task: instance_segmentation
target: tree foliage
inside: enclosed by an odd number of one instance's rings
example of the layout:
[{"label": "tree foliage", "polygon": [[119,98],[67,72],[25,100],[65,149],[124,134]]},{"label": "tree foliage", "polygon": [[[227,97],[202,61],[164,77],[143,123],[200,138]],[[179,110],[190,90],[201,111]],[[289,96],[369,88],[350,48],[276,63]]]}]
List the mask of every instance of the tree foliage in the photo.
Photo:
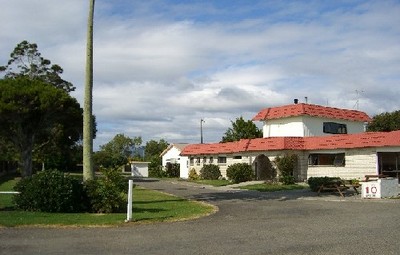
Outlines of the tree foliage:
[{"label": "tree foliage", "polygon": [[152,157],[156,156],[160,158],[160,154],[168,147],[169,143],[163,139],[158,140],[160,141],[152,140],[148,141],[145,146],[145,155],[146,159],[150,159]]},{"label": "tree foliage", "polygon": [[[69,106],[65,105],[63,113],[58,116],[58,120],[56,124],[50,128],[46,128],[35,133],[35,142],[33,146],[33,157],[36,161],[44,163],[46,167],[68,170],[75,168],[76,164],[82,162],[82,157],[76,154],[81,152],[81,147],[78,143],[82,138],[82,110],[75,100],[71,100]],[[38,50],[37,44],[23,41],[14,48],[6,65],[0,66],[0,70],[4,75],[4,80],[15,79],[22,79],[31,80],[33,85],[37,81],[49,84],[67,94],[76,88],[69,82],[60,77],[64,70],[58,65],[54,64],[52,65],[50,60],[44,58]],[[94,116],[92,116],[93,132],[94,137],[97,130]],[[3,135],[8,133],[3,130]],[[13,151],[8,148],[7,152]]]},{"label": "tree foliage", "polygon": [[145,146],[145,160],[150,162],[149,165],[149,175],[151,172],[154,177],[157,175],[161,175],[165,172],[162,169],[162,162],[161,153],[169,146],[168,142],[163,139],[158,140],[160,141],[152,140],[148,141]]},{"label": "tree foliage", "polygon": [[118,134],[110,141],[104,145],[100,146],[100,151],[96,152],[94,156],[94,160],[97,165],[107,168],[112,168],[119,167],[128,163],[129,159],[133,156],[133,152],[135,151],[135,147],[139,146],[142,142],[141,137],[137,137],[131,138],[123,134]]},{"label": "tree foliage", "polygon": [[64,80],[59,76],[63,73],[63,69],[59,65],[55,64],[51,65],[51,61],[42,57],[40,52],[38,50],[38,46],[34,43],[30,43],[25,40],[18,44],[10,55],[7,65],[0,66],[0,72],[5,72],[5,78],[15,78],[25,76],[31,79],[38,79],[50,84],[67,92],[75,91],[75,87],[69,82]]},{"label": "tree foliage", "polygon": [[294,172],[298,160],[298,156],[295,154],[286,154],[282,157],[278,156],[275,158],[275,162],[280,173],[280,181],[287,185],[295,183]]},{"label": "tree foliage", "polygon": [[82,111],[77,101],[64,91],[56,88],[40,80],[32,80],[26,77],[19,77],[0,80],[0,136],[5,140],[12,144],[19,153],[20,157],[21,172],[22,176],[30,176],[32,173],[32,153],[35,147],[42,147],[50,143],[56,137],[62,137],[70,139],[71,143],[79,139],[80,129],[79,120],[82,120]]},{"label": "tree foliage", "polygon": [[400,130],[400,110],[392,112],[387,112],[374,116],[371,123],[369,123],[367,130],[373,132],[387,132],[391,131]]},{"label": "tree foliage", "polygon": [[239,117],[235,121],[231,121],[232,125],[232,127],[227,130],[222,138],[222,142],[229,142],[238,141],[241,139],[247,139],[260,138],[263,136],[262,131],[250,120],[246,121],[242,118],[244,117]]}]

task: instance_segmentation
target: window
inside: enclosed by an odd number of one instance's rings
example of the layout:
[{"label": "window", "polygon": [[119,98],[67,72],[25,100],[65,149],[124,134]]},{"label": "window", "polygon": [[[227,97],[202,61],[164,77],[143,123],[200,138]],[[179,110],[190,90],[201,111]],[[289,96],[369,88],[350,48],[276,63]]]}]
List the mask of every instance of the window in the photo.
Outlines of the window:
[{"label": "window", "polygon": [[209,162],[211,165],[213,162],[213,157],[210,157]]},{"label": "window", "polygon": [[197,157],[196,160],[196,165],[200,165],[200,157]]},{"label": "window", "polygon": [[344,153],[332,154],[325,154],[321,153],[319,154],[310,154],[309,157],[309,165],[314,165],[333,166],[345,166],[345,155]]},{"label": "window", "polygon": [[202,165],[206,164],[207,158],[208,157],[203,157],[202,163],[204,164]]},{"label": "window", "polygon": [[242,159],[242,156],[234,156],[233,159]]},{"label": "window", "polygon": [[190,159],[190,165],[193,166],[194,164],[194,158],[192,156]]},{"label": "window", "polygon": [[335,134],[347,134],[347,128],[346,124],[341,124],[333,122],[324,122],[323,125],[323,131],[324,133]]},{"label": "window", "polygon": [[382,174],[398,178],[400,173],[400,153],[398,152],[378,152],[377,155],[378,155],[379,169],[379,173]]},{"label": "window", "polygon": [[218,164],[226,164],[226,157],[218,157]]}]

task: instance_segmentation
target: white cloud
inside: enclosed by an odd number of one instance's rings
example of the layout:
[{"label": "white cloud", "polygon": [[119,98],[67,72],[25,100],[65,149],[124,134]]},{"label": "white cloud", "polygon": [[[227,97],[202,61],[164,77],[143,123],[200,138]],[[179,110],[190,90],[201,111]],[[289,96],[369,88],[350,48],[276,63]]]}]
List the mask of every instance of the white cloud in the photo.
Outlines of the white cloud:
[{"label": "white cloud", "polygon": [[[117,0],[112,2],[96,2],[94,56],[94,110],[98,123],[97,145],[107,143],[116,133],[124,133],[130,136],[142,136],[145,140],[162,138],[172,142],[199,142],[199,122],[201,118],[205,119],[204,130],[205,142],[218,142],[232,121],[241,116],[251,119],[261,108],[291,103],[294,97],[304,101],[307,96],[310,103],[327,104],[337,107],[355,108],[357,99],[360,108],[371,115],[385,111],[393,111],[399,108],[400,33],[400,4],[396,1],[356,1],[352,2],[288,1],[256,1],[251,4],[237,0],[226,6],[219,1],[167,2],[162,0],[136,1]],[[60,1],[42,0],[12,0],[1,6],[0,15],[5,22],[0,23],[1,52],[0,61],[5,64],[9,54],[18,42],[25,40],[37,43],[43,56],[64,67],[64,78],[74,83],[77,89],[73,94],[82,103],[84,75],[87,3],[80,0]]]}]

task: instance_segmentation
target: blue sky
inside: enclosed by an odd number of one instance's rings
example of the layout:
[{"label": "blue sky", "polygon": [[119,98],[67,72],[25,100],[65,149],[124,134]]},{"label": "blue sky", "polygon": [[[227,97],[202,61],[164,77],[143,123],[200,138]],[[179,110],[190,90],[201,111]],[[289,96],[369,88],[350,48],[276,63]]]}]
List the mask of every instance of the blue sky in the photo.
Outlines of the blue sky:
[{"label": "blue sky", "polygon": [[[171,143],[178,142],[200,142],[200,119],[204,119],[203,129],[205,142],[218,142],[233,120],[241,116],[250,120],[261,108],[289,104],[297,97],[303,103],[307,97],[309,103],[353,109],[357,107],[372,116],[381,112],[399,110],[400,86],[400,1],[392,1],[180,1],[164,0],[133,1],[117,0],[111,1],[97,0],[95,9],[94,78],[94,110],[98,123],[98,132],[94,147],[107,143],[119,132],[132,137],[141,135],[144,141],[165,139]],[[43,56],[64,68],[63,78],[72,82],[78,88],[73,94],[81,103],[83,97],[86,27],[88,1],[76,0],[63,1],[45,0],[0,0],[1,5],[0,62],[5,64],[15,45],[23,40],[37,43]]]}]

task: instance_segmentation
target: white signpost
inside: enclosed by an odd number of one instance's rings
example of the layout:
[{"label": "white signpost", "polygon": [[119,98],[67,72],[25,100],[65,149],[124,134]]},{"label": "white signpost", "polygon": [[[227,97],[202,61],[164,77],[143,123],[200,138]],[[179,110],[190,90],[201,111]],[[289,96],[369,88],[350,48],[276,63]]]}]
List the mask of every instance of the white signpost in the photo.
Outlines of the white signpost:
[{"label": "white signpost", "polygon": [[132,212],[133,192],[133,180],[129,180],[128,183],[128,196],[127,213],[127,220],[126,218],[125,222],[129,222],[132,221]]}]

